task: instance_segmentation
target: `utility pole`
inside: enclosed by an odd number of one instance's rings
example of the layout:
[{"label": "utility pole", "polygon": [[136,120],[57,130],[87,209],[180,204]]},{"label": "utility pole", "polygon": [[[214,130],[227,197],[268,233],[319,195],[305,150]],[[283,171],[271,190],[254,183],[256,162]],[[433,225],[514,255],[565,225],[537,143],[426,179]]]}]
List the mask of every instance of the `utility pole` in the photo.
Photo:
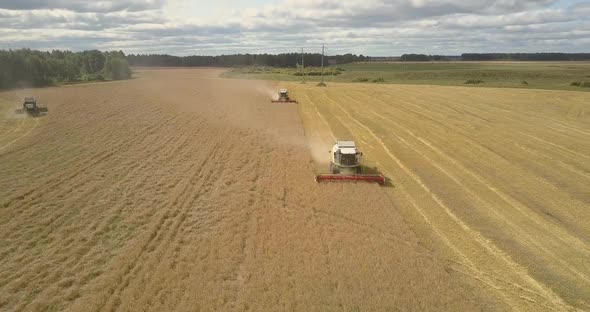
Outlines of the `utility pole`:
[{"label": "utility pole", "polygon": [[324,83],[323,76],[323,70],[324,62],[323,64],[324,56],[324,44],[322,44],[322,50],[321,67],[321,83]]},{"label": "utility pole", "polygon": [[324,82],[323,76],[324,58],[325,46],[326,45],[322,44],[322,49],[321,66],[321,74],[320,72],[321,78],[321,82],[317,84],[317,86],[322,87],[326,87],[326,84]]},{"label": "utility pole", "polygon": [[302,66],[301,70],[302,74],[302,83],[305,83],[305,77],[304,60],[304,54],[303,49],[302,47],[301,52]]}]

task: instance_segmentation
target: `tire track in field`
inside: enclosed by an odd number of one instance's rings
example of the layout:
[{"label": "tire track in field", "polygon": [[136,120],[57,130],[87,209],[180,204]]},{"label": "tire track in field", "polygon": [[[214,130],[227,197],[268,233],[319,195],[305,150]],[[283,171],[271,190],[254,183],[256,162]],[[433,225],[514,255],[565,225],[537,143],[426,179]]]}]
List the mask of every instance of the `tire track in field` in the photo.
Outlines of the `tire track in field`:
[{"label": "tire track in field", "polygon": [[[10,122],[11,121],[10,119],[6,119],[4,120],[4,124],[0,123],[1,129],[4,130],[0,133],[4,133],[4,135],[0,135],[0,142],[4,140],[10,140],[11,138],[11,133],[15,133],[17,136],[27,119],[23,118],[19,118],[16,126],[12,126]],[[0,150],[4,147],[0,146]]]},{"label": "tire track in field", "polygon": [[[590,134],[590,132],[586,131],[582,128],[577,127],[571,124],[567,125],[549,116],[545,115],[534,114],[529,111],[521,109],[517,106],[508,106],[501,100],[490,101],[490,98],[502,98],[502,96],[490,97],[482,95],[483,92],[465,92],[465,90],[459,88],[455,88],[455,91],[464,98],[475,98],[478,103],[487,104],[484,106],[468,107],[481,110],[485,108],[501,110],[507,113],[501,117],[506,118],[506,115],[511,116],[517,111],[519,115],[523,115],[531,119],[539,119],[541,120],[540,124],[551,125],[551,123],[546,122],[547,120],[565,125],[574,131],[586,134]],[[542,94],[545,95],[551,95],[556,93],[553,91],[548,91],[537,90],[533,91],[527,91],[527,93],[535,92],[534,96],[536,97]],[[500,89],[488,89],[484,91],[487,94],[504,95],[505,93]],[[439,93],[436,95],[441,99],[445,100],[448,103],[457,103],[457,101],[447,97],[443,94]],[[416,92],[426,95],[428,93],[418,90],[412,90],[412,94]],[[514,98],[508,98],[509,101],[514,102]],[[514,119],[511,121],[520,122],[520,120]],[[543,98],[542,102],[547,102]]]},{"label": "tire track in field", "polygon": [[[522,122],[523,118],[519,119],[510,118],[507,116],[514,113],[510,111],[501,110],[506,114],[500,114],[488,113],[493,115],[489,115],[497,118],[501,118],[506,121],[509,121],[508,125],[511,125],[511,135],[517,134],[522,135],[527,135],[532,136],[530,127],[521,127],[524,126],[528,126],[527,122]],[[474,105],[468,106],[459,101],[454,101],[443,99],[451,108],[453,104],[454,105],[462,105],[466,109],[472,109],[481,110],[480,106]],[[554,131],[550,132],[546,132],[546,134],[557,135],[555,134],[561,135],[565,138],[565,135],[559,133],[559,131]],[[516,131],[512,125],[522,125],[518,127],[521,131]],[[559,145],[559,147],[566,150],[571,151],[569,148]],[[437,98],[433,103],[437,103],[442,98]],[[497,109],[491,102],[488,108],[493,107]],[[550,128],[556,130],[549,125],[546,125],[546,128]],[[440,113],[444,119],[445,114]],[[421,94],[426,95],[423,91]],[[418,99],[415,96],[414,99]],[[538,133],[539,129],[536,129]],[[523,131],[522,129],[527,129]],[[561,139],[557,141],[562,141]],[[536,136],[533,137],[537,138]]]},{"label": "tire track in field", "polygon": [[[329,133],[333,141],[336,141],[336,137],[332,131],[328,123],[324,117],[320,113],[317,108],[317,105],[313,105],[314,111],[314,112],[322,122]],[[308,94],[306,92],[304,95],[309,102],[313,104],[313,101],[310,99]]]},{"label": "tire track in field", "polygon": [[531,159],[543,158],[547,160],[552,163],[556,163],[563,169],[568,171],[573,174],[578,175],[583,178],[590,180],[590,172],[584,171],[577,168],[569,164],[565,163],[560,160],[551,157],[545,154],[537,152],[527,147],[520,144],[513,144],[517,147],[523,151],[533,156]]},{"label": "tire track in field", "polygon": [[[30,134],[30,133],[36,129],[39,123],[39,119],[35,117],[33,125],[22,134],[16,138],[6,143],[5,143],[1,146],[0,147],[0,152],[9,147],[13,144],[24,138]],[[20,125],[19,128],[20,130]],[[0,139],[1,141],[1,137]]]},{"label": "tire track in field", "polygon": [[[559,124],[565,127],[569,130],[581,133],[581,134],[590,135],[590,131],[585,130],[572,124],[567,124],[559,120],[547,115],[541,115],[532,113],[526,110],[519,110],[519,114],[525,115],[534,119],[539,119],[543,121],[548,120]],[[550,96],[555,94],[555,91],[549,91],[535,90],[534,98],[534,102],[550,103],[546,99],[548,94]],[[482,96],[478,93],[476,93],[469,96],[474,97],[480,102],[482,102],[496,106],[500,106],[507,107],[501,100],[496,103],[489,102],[489,98]],[[491,94],[501,94],[501,91],[492,91]],[[541,122],[541,124],[551,124],[546,122]],[[558,103],[559,102],[566,102],[563,100],[559,99]],[[543,98],[539,100],[538,97],[542,96]],[[460,93],[465,94],[464,91]]]},{"label": "tire track in field", "polygon": [[[500,102],[489,102],[489,99],[480,98],[481,101],[490,105],[484,106],[489,110],[501,110],[505,112],[505,114],[500,114],[488,113],[497,118],[501,118],[509,121],[511,125],[522,125],[517,128],[524,128],[521,126],[528,126],[528,124],[521,119],[510,118],[512,111],[501,109],[495,104]],[[477,105],[467,106],[461,102],[456,100],[454,101],[441,96],[439,93],[438,98],[434,101],[429,102],[430,106],[435,105],[442,107],[438,102],[442,101],[451,106],[456,105],[462,105],[466,109],[474,109],[482,111],[482,107]],[[538,128],[537,131],[540,130],[545,131],[546,134],[557,135],[562,137],[556,141],[563,141],[563,138],[569,138],[557,131],[549,132],[542,128]],[[580,154],[567,147],[552,143],[559,148],[578,155]],[[529,130],[525,132],[521,131],[515,133],[531,136],[537,139],[541,139],[530,133],[530,129],[527,127],[523,127]],[[407,94],[416,93],[421,94],[424,96],[428,96],[429,94],[419,90],[413,90]],[[530,114],[523,113],[519,110],[519,114],[531,116]],[[514,133],[515,128],[511,126],[512,134]],[[533,114],[531,118],[536,118]],[[469,98],[469,95],[464,97]],[[390,97],[392,95],[386,95]],[[486,112],[485,108],[483,111]]]}]

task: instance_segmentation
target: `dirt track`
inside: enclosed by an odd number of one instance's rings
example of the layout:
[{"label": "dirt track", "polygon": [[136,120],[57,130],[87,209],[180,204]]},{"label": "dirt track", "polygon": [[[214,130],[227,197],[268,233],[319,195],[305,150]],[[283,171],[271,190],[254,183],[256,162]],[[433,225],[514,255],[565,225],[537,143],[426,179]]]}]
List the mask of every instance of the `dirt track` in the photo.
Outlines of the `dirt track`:
[{"label": "dirt track", "polygon": [[[488,300],[504,305],[500,308],[528,311],[590,309],[590,94],[577,92],[449,87],[355,84],[331,84],[327,89],[310,85],[290,84],[298,99],[306,130],[312,145],[327,146],[336,138],[355,138],[374,163],[391,179],[393,186],[385,189],[394,204],[428,248],[445,257],[450,268],[468,283],[482,289]],[[318,163],[324,159],[316,156]]]},{"label": "dirt track", "polygon": [[502,307],[484,298],[421,245],[383,188],[368,184],[332,184],[318,186],[313,180],[313,168],[296,105],[271,105],[268,100],[276,86],[264,82],[217,79],[218,70],[180,70],[144,70],[138,79],[122,82],[29,90],[50,108],[49,116],[37,119],[14,119],[10,113],[23,94],[16,92],[0,93],[2,114],[0,132],[0,310],[11,311],[70,310],[74,311],[149,310],[153,311],[270,310],[473,310]]}]

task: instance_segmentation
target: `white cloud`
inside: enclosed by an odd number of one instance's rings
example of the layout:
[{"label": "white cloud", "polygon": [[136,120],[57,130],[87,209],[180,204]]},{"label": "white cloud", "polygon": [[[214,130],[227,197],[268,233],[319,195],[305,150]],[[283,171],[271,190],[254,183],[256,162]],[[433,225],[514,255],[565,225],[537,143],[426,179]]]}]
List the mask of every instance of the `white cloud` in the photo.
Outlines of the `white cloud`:
[{"label": "white cloud", "polygon": [[[412,52],[421,53],[454,54],[464,52],[542,52],[551,51],[590,52],[589,35],[586,29],[590,29],[590,2],[580,2],[567,8],[554,0],[476,0],[470,1],[448,0],[280,0],[273,2],[256,1],[250,7],[242,1],[232,6],[229,1],[220,0],[217,6],[211,2],[194,2],[187,0],[138,0],[104,1],[61,0],[55,1],[27,0],[5,0],[0,3],[0,48],[31,47],[41,49],[64,48],[77,50],[88,49],[121,49],[129,53],[166,53],[178,55],[259,52],[291,52],[303,47],[317,51],[321,42],[326,42],[330,53],[360,53],[372,55],[396,55]],[[189,7],[195,10],[195,15],[188,11]]]},{"label": "white cloud", "polygon": [[130,11],[140,11],[159,8],[163,5],[163,0],[117,0],[113,1],[101,0],[54,0],[50,1],[46,0],[5,0],[0,3],[0,8],[6,9],[17,10],[53,9],[64,9],[79,12],[112,12],[125,10]]}]

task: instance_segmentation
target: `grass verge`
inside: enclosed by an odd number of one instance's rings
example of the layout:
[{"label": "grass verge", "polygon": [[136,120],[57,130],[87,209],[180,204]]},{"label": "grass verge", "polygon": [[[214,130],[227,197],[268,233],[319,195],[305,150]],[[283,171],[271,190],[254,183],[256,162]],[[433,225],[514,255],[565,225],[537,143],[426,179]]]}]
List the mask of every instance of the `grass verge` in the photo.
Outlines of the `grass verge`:
[{"label": "grass verge", "polygon": [[[590,74],[590,62],[445,62],[417,63],[397,62],[395,63],[355,63],[328,67],[324,69],[324,81],[328,83],[333,82],[369,82],[402,84],[464,86],[467,81],[480,81],[480,83],[468,83],[475,86],[540,89],[580,91],[590,91],[590,88],[580,88]],[[318,68],[307,68],[304,78],[299,70],[295,68],[287,69],[267,67],[244,67],[230,70],[223,75],[232,78],[291,81],[319,81]],[[573,86],[572,81],[580,83]]]}]

